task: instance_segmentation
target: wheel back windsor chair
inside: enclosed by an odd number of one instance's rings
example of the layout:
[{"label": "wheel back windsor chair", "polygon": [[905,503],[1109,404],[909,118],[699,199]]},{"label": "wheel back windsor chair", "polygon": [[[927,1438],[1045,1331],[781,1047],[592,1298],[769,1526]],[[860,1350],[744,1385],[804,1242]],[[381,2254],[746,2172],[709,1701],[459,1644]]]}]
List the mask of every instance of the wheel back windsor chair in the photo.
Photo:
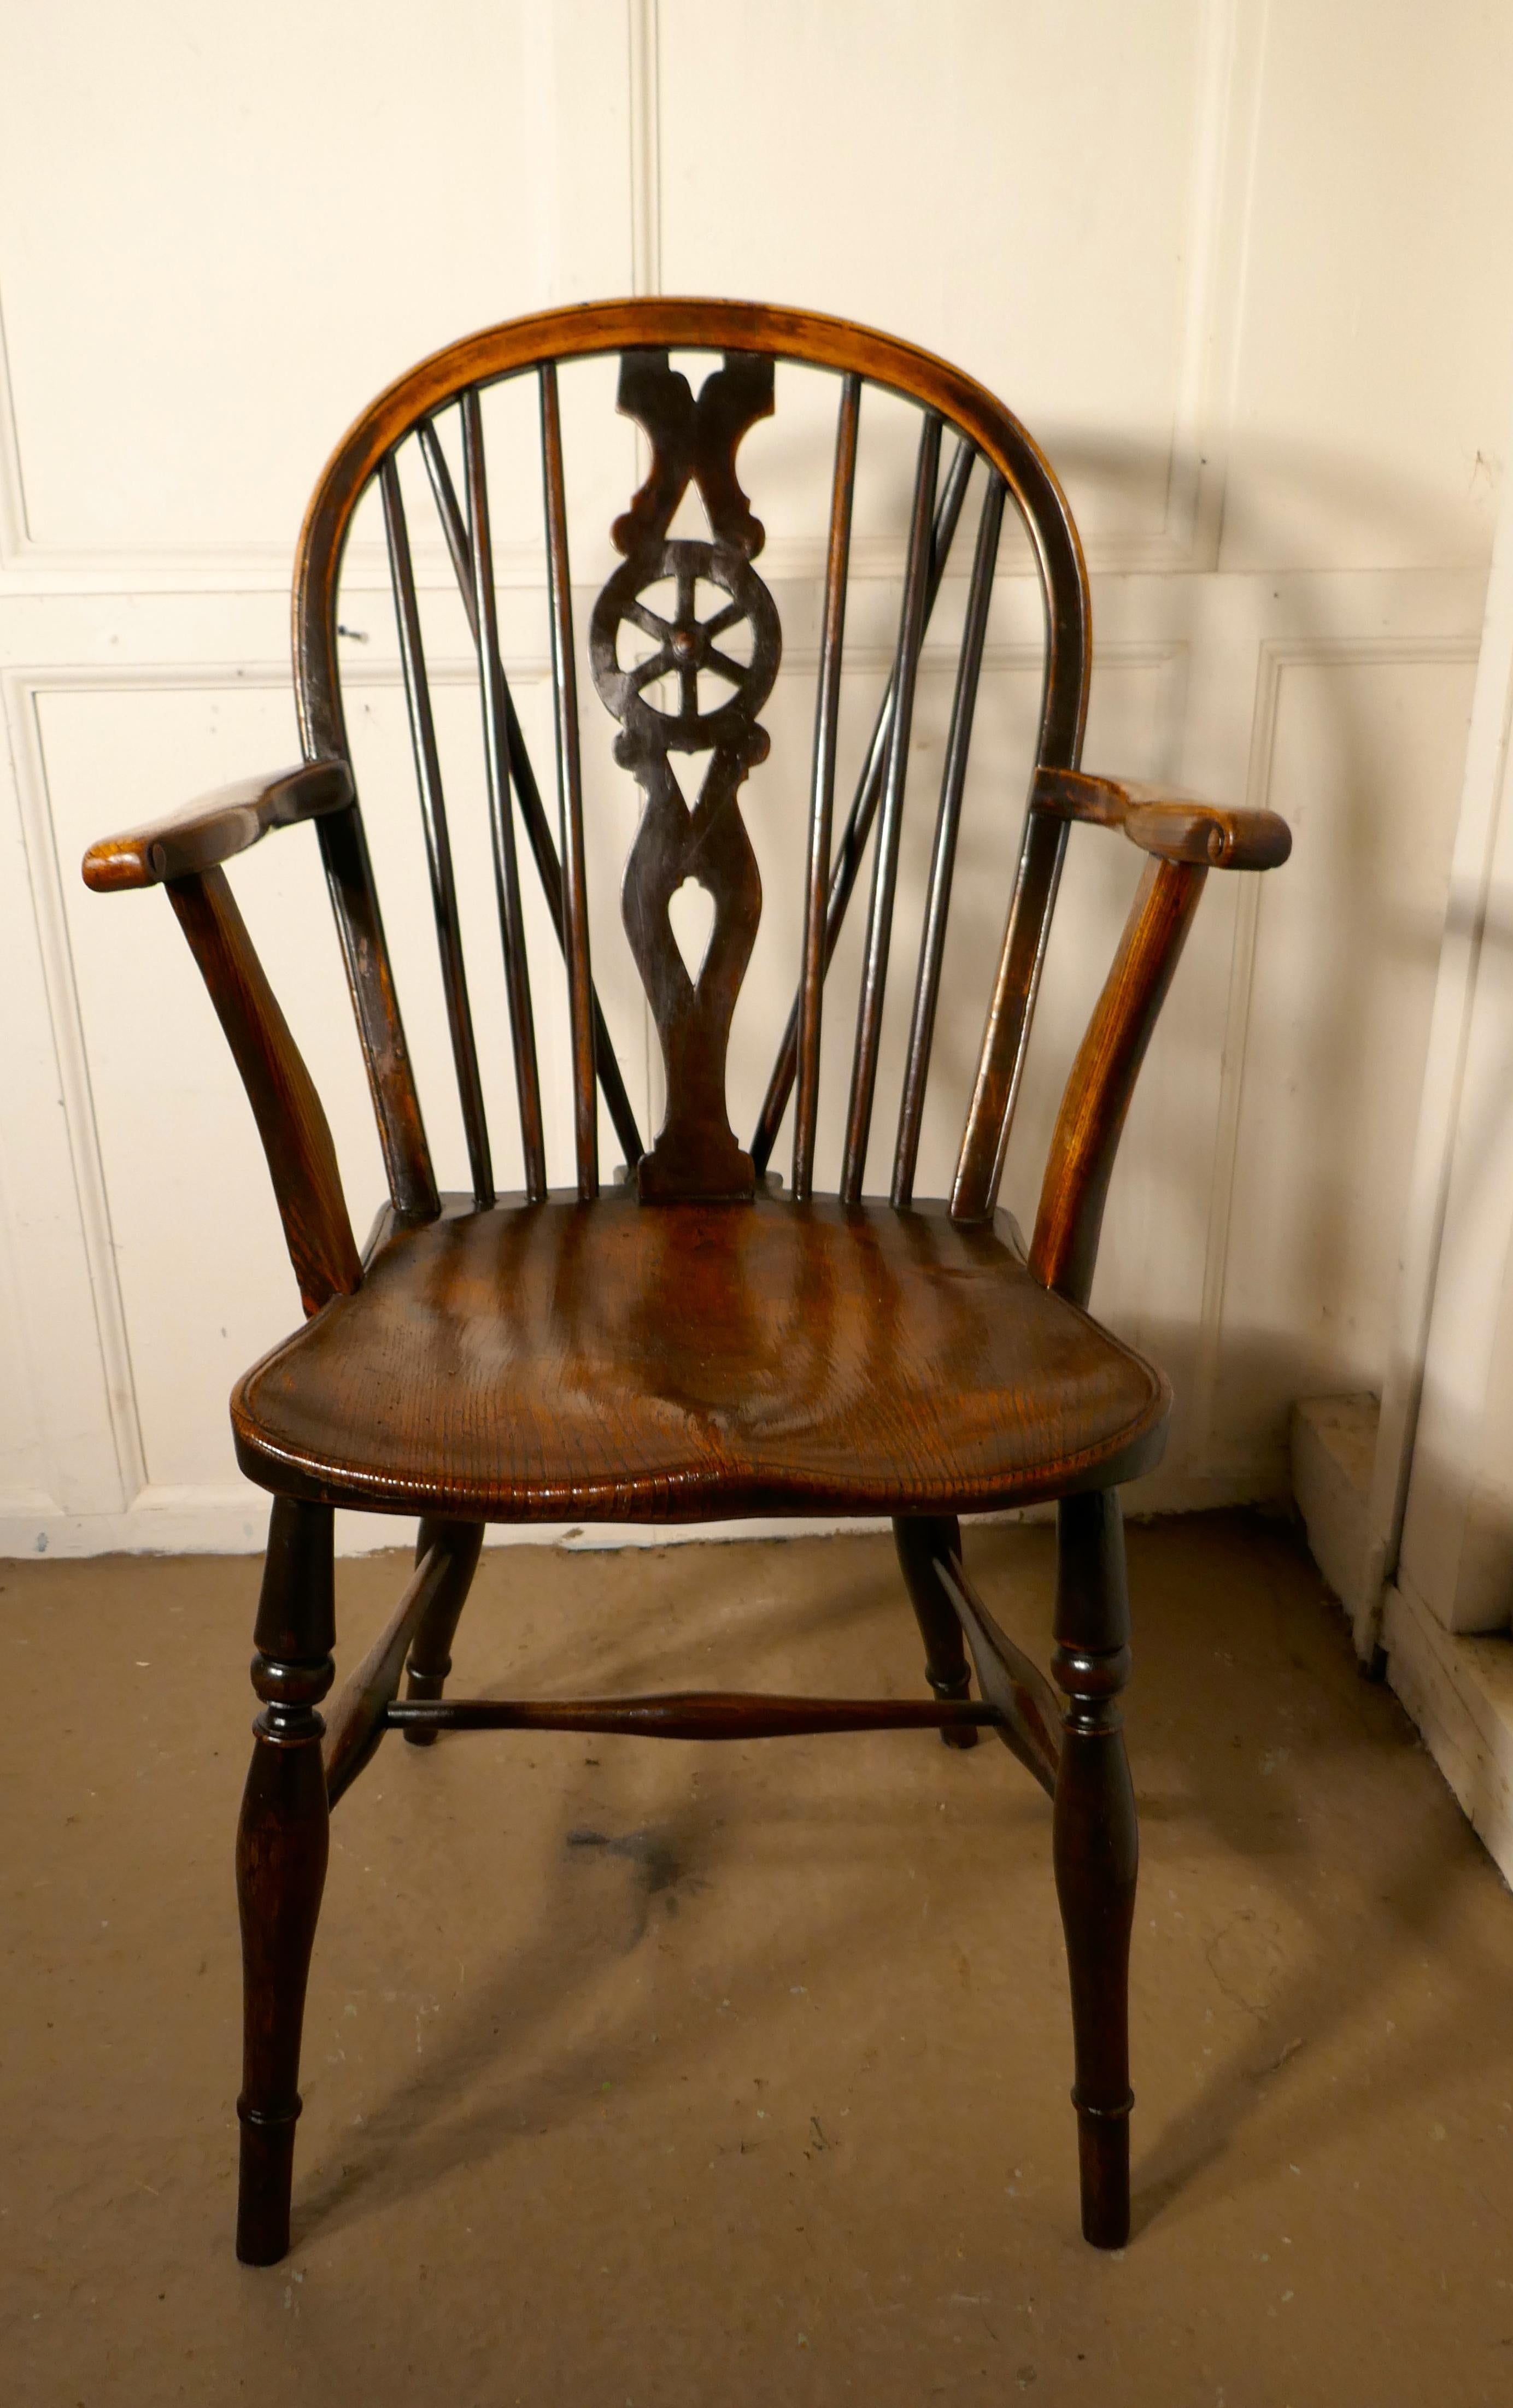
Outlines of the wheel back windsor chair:
[{"label": "wheel back windsor chair", "polygon": [[[231,1406],[239,1462],[274,1498],[254,1642],[255,1735],[236,1852],[246,1981],[238,2254],[265,2264],[287,2250],[301,2019],[334,1805],[392,1727],[420,1746],[444,1729],[534,1727],[702,1739],[929,1726],[958,1747],[991,1727],[1054,1799],[1054,1863],[1071,1971],[1084,2232],[1112,2247],[1129,2231],[1127,1966],[1136,1867],[1135,1814],[1119,1720],[1130,1639],[1117,1486],[1158,1460],[1169,1407],[1166,1382],[1086,1313],[1105,1195],[1132,1086],[1209,867],[1271,867],[1290,850],[1282,821],[1157,795],[1079,768],[1089,669],[1088,586],[1074,527],[1053,473],[1016,419],[966,376],[901,341],[819,316],[719,301],[648,300],[567,309],[492,329],[441,351],[391,386],[342,441],[313,496],[296,558],[293,636],[304,764],[92,849],[83,874],[97,890],[165,885],[229,1039],[263,1141],[308,1322],[241,1381]],[[680,1521],[815,1512],[890,1515],[933,1699],[854,1701],[683,1693],[612,1701],[450,1701],[450,1645],[489,1521]],[[772,408],[778,359],[833,371],[839,387],[797,994],[749,1147],[727,1117],[727,1040],[762,899],[739,795],[770,747],[758,717],[779,668],[779,615],[755,565],[764,533],[736,476],[741,439]],[[950,1198],[924,1203],[914,1191],[976,692],[1005,501],[1028,529],[1044,593],[1046,655],[1038,742],[1003,939]],[[338,665],[337,578],[355,506],[378,480],[472,1193],[438,1193],[353,779]],[[643,802],[621,909],[666,1062],[666,1120],[644,1146],[612,1048],[591,967],[558,363],[618,353],[619,404],[649,438],[651,471],[612,532],[622,559],[593,607],[587,659]],[[475,650],[526,1193],[497,1196],[398,454],[412,443],[424,462]],[[238,913],[223,865],[276,827],[316,823],[376,1111],[391,1200],[365,1254],[355,1244],[324,1111]],[[1029,1252],[996,1202],[1069,826],[1079,819],[1120,831],[1148,856],[1122,940],[1065,1089]],[[917,676],[926,629],[977,467],[983,489],[936,818],[889,1197],[864,1197]],[[869,384],[918,408],[918,443],[894,665],[846,817],[834,828],[842,665],[859,409]],[[539,384],[556,763],[556,833],[536,781],[501,659],[480,392],[523,374]],[[1054,1687],[1000,1628],[965,1575],[958,1515],[1040,1499],[1059,1502]],[[322,1720],[334,1672],[333,1511],[339,1504],[421,1516],[414,1574],[390,1627]],[[573,1185],[549,1189],[516,836],[519,816],[567,969],[575,1144]],[[839,1194],[814,1192],[824,981],[870,843],[872,867]],[[713,896],[713,934],[695,977],[675,944],[668,906],[685,878]],[[600,1189],[599,1095],[623,1149],[629,1181]],[[669,532],[690,487],[708,512],[707,541]],[[670,756],[708,754],[702,788],[685,803]],[[790,1193],[767,1169],[791,1099]],[[719,354],[696,395],[669,351]],[[438,419],[460,420],[461,494]],[[671,582],[670,612],[642,598]]]}]

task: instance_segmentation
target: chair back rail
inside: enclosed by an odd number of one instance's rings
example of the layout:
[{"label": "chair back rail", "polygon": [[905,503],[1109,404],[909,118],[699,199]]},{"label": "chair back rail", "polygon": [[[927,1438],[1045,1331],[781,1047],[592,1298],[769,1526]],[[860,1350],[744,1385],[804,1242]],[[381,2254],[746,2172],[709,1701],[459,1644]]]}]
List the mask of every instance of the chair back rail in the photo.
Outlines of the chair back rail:
[{"label": "chair back rail", "polygon": [[[900,1209],[914,1196],[972,734],[1005,501],[1012,498],[1030,540],[1045,603],[1045,663],[1034,773],[1078,767],[1088,680],[1088,581],[1074,529],[1053,473],[1017,420],[959,370],[895,339],[820,316],[727,302],[644,300],[555,311],[485,331],[434,355],[381,394],[339,448],[318,487],[301,536],[295,584],[295,674],[307,757],[349,758],[337,645],[337,579],[357,501],[378,480],[449,1030],[473,1191],[480,1208],[495,1201],[494,1170],[399,457],[411,440],[425,467],[478,660],[485,779],[526,1198],[547,1194],[544,1121],[516,841],[517,809],[565,961],[577,1193],[597,1195],[599,1093],[643,1199],[740,1197],[764,1174],[792,1098],[794,1196],[813,1195],[825,982],[870,841],[872,862],[840,1183],[843,1203],[861,1201],[875,1103],[916,684],[926,636],[977,460],[986,470],[930,857],[889,1193]],[[776,609],[752,565],[764,535],[735,473],[741,437],[771,406],[778,358],[835,371],[840,380],[804,866],[803,937],[795,996],[748,1154],[728,1125],[724,1070],[731,1015],[756,930],[761,886],[739,807],[739,788],[769,749],[759,720],[781,654]],[[668,1073],[668,1120],[649,1151],[637,1126],[593,981],[559,364],[617,352],[621,406],[649,437],[652,469],[612,533],[624,559],[596,603],[588,653],[600,697],[622,724],[614,751],[643,789],[643,814],[622,892],[625,924],[658,1029]],[[891,672],[843,825],[834,837],[839,720],[858,431],[868,384],[909,399],[921,411],[901,602]],[[511,694],[501,652],[481,395],[492,384],[529,372],[539,392],[557,818],[554,836]],[[1066,840],[1067,818],[1036,804],[1033,776],[1011,903],[950,1197],[954,1218],[981,1220],[995,1209]],[[319,825],[396,1211],[412,1218],[439,1209],[357,802]],[[691,980],[670,929],[668,902],[687,876],[713,895],[714,923],[701,971]],[[670,525],[690,485],[703,499],[713,541],[675,539]],[[460,424],[463,495],[458,497],[437,422],[454,408]],[[719,354],[697,395],[670,362],[670,351]],[[708,754],[703,788],[684,798],[668,755]],[[651,657],[625,666],[616,638],[627,624],[652,638]],[[715,639],[744,622],[752,649],[744,661]],[[668,618],[641,598],[665,580],[677,596]],[[724,589],[713,617],[698,616],[698,589]],[[944,430],[956,447],[941,475]]]}]

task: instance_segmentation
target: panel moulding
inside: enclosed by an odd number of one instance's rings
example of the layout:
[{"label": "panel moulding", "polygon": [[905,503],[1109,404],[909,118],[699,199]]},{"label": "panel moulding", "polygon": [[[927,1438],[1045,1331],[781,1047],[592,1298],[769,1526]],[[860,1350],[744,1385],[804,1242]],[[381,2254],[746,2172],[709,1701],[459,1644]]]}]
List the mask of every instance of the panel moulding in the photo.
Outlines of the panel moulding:
[{"label": "panel moulding", "polygon": [[[1212,1171],[1190,1439],[1190,1466],[1197,1476],[1220,1476],[1229,1467],[1216,1441],[1214,1419],[1256,949],[1263,881],[1260,876],[1244,878],[1236,908]],[[1246,809],[1273,809],[1272,789],[1281,684],[1287,669],[1299,666],[1426,666],[1476,660],[1478,646],[1474,636],[1289,638],[1264,638],[1260,642],[1245,801]]]},{"label": "panel moulding", "polygon": [[[1097,570],[1195,570],[1216,566],[1230,413],[1242,307],[1264,29],[1264,0],[1204,0],[1199,41],[1194,131],[1182,249],[1185,265],[1163,523],[1149,535],[1091,544],[1088,560]],[[22,450],[6,348],[3,301],[0,294],[0,592],[281,591],[289,585],[293,541],[187,548],[65,546],[36,538],[28,524]],[[629,130],[628,192],[633,287],[639,294],[660,291],[659,25],[656,0],[627,0],[626,64]],[[496,556],[499,581],[509,587],[542,581],[542,555],[533,544],[501,545]],[[901,545],[861,545],[852,574],[896,577],[901,573]],[[385,573],[382,546],[354,548],[348,573],[361,591],[382,583]],[[417,547],[416,571],[424,586],[450,581],[443,550]],[[821,574],[824,545],[795,547],[787,574]]]}]

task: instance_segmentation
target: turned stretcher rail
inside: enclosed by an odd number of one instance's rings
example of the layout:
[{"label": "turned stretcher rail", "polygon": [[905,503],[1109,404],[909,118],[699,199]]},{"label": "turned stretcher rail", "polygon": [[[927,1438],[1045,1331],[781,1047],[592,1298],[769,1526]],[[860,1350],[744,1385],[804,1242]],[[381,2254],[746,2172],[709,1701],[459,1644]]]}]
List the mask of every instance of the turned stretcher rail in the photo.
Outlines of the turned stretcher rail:
[{"label": "turned stretcher rail", "polygon": [[526,1729],[628,1735],[678,1740],[727,1741],[879,1729],[933,1727],[959,1724],[995,1727],[1001,1718],[995,1705],[970,1700],[854,1700],[687,1691],[609,1700],[394,1700],[383,1715],[388,1726],[463,1730]]}]

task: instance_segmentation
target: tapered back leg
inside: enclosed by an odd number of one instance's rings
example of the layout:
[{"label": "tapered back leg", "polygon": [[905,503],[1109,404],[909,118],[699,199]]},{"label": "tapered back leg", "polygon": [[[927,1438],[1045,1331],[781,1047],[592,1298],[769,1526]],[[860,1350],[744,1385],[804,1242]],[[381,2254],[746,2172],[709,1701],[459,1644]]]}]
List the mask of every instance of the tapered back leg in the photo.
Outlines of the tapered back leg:
[{"label": "tapered back leg", "polygon": [[[407,1699],[439,1700],[452,1668],[450,1648],[477,1569],[484,1526],[453,1524],[427,1517],[420,1522],[414,1558],[418,1568],[432,1546],[444,1535],[451,1546],[447,1579],[429,1606],[411,1646],[408,1660]],[[403,1734],[408,1743],[421,1748],[435,1745],[436,1730],[409,1725]]]},{"label": "tapered back leg", "polygon": [[[944,1558],[958,1557],[961,1551],[959,1525],[955,1517],[912,1516],[894,1520],[893,1526],[900,1560],[925,1646],[927,1680],[936,1697],[943,1699],[965,1698],[971,1695],[971,1674],[961,1626],[957,1612],[941,1588],[935,1565]],[[978,1734],[973,1726],[942,1727],[941,1742],[958,1750],[976,1745]]]}]

